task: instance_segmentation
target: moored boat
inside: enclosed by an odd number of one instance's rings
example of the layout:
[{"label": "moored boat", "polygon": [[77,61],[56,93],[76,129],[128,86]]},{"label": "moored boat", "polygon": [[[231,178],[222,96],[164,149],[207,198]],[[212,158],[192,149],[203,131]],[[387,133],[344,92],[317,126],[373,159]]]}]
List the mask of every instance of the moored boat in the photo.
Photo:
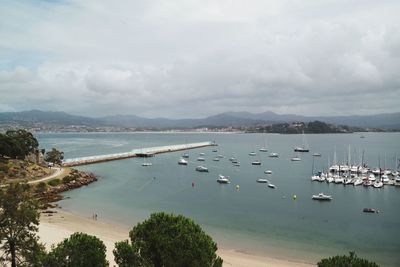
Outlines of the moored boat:
[{"label": "moored boat", "polygon": [[183,158],[181,158],[178,162],[179,165],[187,165],[188,163],[188,161]]},{"label": "moored boat", "polygon": [[267,179],[259,178],[258,180],[257,178],[257,183],[268,183],[268,180]]},{"label": "moored boat", "polygon": [[221,175],[220,174],[217,180],[218,183],[223,184],[228,184],[230,183],[229,179],[225,176]]},{"label": "moored boat", "polygon": [[328,201],[332,200],[333,199],[332,196],[328,195],[323,194],[325,193],[320,193],[317,195],[313,195],[312,198],[313,200]]},{"label": "moored boat", "polygon": [[208,168],[207,168],[203,166],[197,166],[195,170],[199,172],[209,172]]}]

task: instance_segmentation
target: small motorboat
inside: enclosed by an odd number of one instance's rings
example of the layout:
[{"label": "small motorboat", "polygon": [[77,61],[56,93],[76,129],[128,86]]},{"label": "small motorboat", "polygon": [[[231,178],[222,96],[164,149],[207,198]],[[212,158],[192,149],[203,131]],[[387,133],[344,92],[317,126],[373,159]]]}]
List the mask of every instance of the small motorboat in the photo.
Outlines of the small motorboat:
[{"label": "small motorboat", "polygon": [[249,156],[256,156],[256,153],[255,152],[251,152],[250,151]]},{"label": "small motorboat", "polygon": [[239,162],[232,164],[237,167],[241,166],[240,165],[240,163]]},{"label": "small motorboat", "polygon": [[313,156],[316,157],[321,157],[321,154],[319,153],[314,153]]},{"label": "small motorboat", "polygon": [[205,161],[205,158],[203,157],[199,157],[198,156],[197,161]]},{"label": "small motorboat", "polygon": [[219,158],[224,158],[224,156],[220,154],[221,155],[216,156]]},{"label": "small motorboat", "polygon": [[197,166],[195,170],[199,172],[208,172],[209,171],[208,168],[207,168],[203,166]]},{"label": "small motorboat", "polygon": [[182,156],[182,158],[189,158],[189,154],[188,153],[184,153]]},{"label": "small motorboat", "polygon": [[262,152],[268,152],[268,149],[263,147],[264,148],[260,148],[259,151]]},{"label": "small motorboat", "polygon": [[301,158],[299,157],[295,157],[291,158],[291,161],[301,161]]},{"label": "small motorboat", "polygon": [[368,213],[379,213],[379,210],[378,210],[371,208],[365,208],[364,207],[363,212]]},{"label": "small motorboat", "polygon": [[279,156],[279,154],[274,152],[273,152],[269,154],[269,157],[276,158],[280,157]]},{"label": "small motorboat", "polygon": [[376,188],[382,188],[384,184],[383,183],[382,181],[376,181],[373,183],[373,187]]},{"label": "small motorboat", "polygon": [[272,174],[272,171],[271,170],[267,170],[263,172],[266,174]]},{"label": "small motorboat", "polygon": [[142,163],[142,166],[152,166],[152,163],[150,162],[146,162]]},{"label": "small motorboat", "polygon": [[275,185],[274,185],[270,183],[268,183],[268,187],[274,189],[276,188]]},{"label": "small motorboat", "polygon": [[323,194],[324,193],[320,193],[317,195],[313,195],[312,198],[314,200],[325,201],[329,201],[333,199],[332,196]]},{"label": "small motorboat", "polygon": [[181,158],[178,162],[179,165],[187,165],[188,163],[188,161],[183,158]]},{"label": "small motorboat", "polygon": [[268,183],[268,180],[267,179],[259,178],[258,180],[257,178],[257,183]]},{"label": "small motorboat", "polygon": [[254,161],[250,164],[258,166],[262,164],[261,163],[260,161]]},{"label": "small motorboat", "polygon": [[199,156],[204,156],[206,154],[204,153],[199,153]]},{"label": "small motorboat", "polygon": [[237,158],[233,157],[228,160],[232,162],[235,161],[237,160],[235,159]]},{"label": "small motorboat", "polygon": [[213,157],[213,161],[220,161],[220,158],[219,157],[215,157],[214,159]]},{"label": "small motorboat", "polygon": [[218,183],[223,184],[229,184],[230,182],[228,178],[222,175],[219,175],[219,178],[217,180]]}]

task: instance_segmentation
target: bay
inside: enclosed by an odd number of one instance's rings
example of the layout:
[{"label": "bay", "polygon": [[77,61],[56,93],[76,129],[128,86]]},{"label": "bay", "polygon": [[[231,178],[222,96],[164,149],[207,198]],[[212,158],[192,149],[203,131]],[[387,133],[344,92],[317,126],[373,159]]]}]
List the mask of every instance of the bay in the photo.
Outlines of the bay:
[{"label": "bay", "polygon": [[[400,154],[400,133],[364,133],[365,138],[360,138],[360,134],[338,134],[306,135],[310,148],[310,153],[301,153],[301,161],[293,162],[289,159],[296,155],[293,151],[294,146],[301,145],[302,135],[256,134],[182,133],[47,133],[37,135],[41,146],[47,149],[55,147],[64,151],[66,158],[124,152],[138,148],[216,140],[218,152],[212,152],[215,147],[188,150],[190,156],[188,166],[181,166],[176,163],[183,152],[160,154],[150,160],[153,165],[149,167],[142,167],[143,159],[136,158],[83,166],[76,169],[93,172],[100,177],[99,181],[88,186],[65,193],[66,199],[60,202],[61,208],[86,216],[97,213],[101,219],[122,224],[130,227],[148,217],[152,212],[165,211],[188,216],[203,226],[221,246],[251,253],[314,262],[321,258],[355,251],[358,255],[375,261],[385,266],[400,266],[400,212],[400,188],[389,186],[379,189],[310,182],[313,160],[312,153],[317,152],[323,155],[314,159],[314,170],[327,170],[329,158],[332,163],[334,149],[339,162],[347,162],[348,147],[351,146],[351,157],[357,164],[364,152],[364,160],[369,166],[395,168],[395,156]],[[332,195],[334,201],[322,203],[311,200],[311,196],[320,192]],[[215,181],[220,173],[230,177],[231,185],[221,185]],[[266,178],[276,185],[277,189],[270,189],[264,184],[255,183],[258,178]],[[379,208],[380,214],[368,214],[361,212],[364,207]],[[210,173],[199,173],[194,170],[197,165],[203,165],[210,169]],[[241,167],[234,167],[229,159],[236,156]],[[269,152],[258,152],[266,141]],[[200,153],[204,153],[205,162],[195,161]],[[226,156],[218,162],[211,159],[219,154]],[[279,158],[268,158],[270,152],[279,153]],[[261,160],[262,166],[250,165],[253,160]],[[272,170],[272,175],[263,174],[265,170]],[[257,152],[256,156],[247,155],[253,151]]]}]

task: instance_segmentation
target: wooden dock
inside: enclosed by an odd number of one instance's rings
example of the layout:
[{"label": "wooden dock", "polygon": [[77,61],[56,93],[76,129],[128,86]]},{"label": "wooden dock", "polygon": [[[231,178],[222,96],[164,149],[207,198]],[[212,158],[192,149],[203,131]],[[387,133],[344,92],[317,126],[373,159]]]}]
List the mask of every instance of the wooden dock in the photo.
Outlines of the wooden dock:
[{"label": "wooden dock", "polygon": [[85,165],[124,159],[137,157],[152,156],[156,154],[171,152],[186,150],[204,147],[211,146],[217,146],[216,142],[201,142],[199,143],[183,144],[164,146],[146,148],[134,149],[132,151],[128,152],[119,153],[102,155],[83,157],[78,158],[66,159],[63,161],[62,166],[70,167],[75,166]]}]

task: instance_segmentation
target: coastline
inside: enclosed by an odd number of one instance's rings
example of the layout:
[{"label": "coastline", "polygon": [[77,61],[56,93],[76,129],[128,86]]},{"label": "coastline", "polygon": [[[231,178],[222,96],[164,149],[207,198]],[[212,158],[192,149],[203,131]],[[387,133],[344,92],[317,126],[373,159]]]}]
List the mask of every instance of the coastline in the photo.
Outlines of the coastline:
[{"label": "coastline", "polygon": [[[115,242],[129,239],[129,228],[115,223],[104,222],[100,219],[95,221],[90,217],[80,216],[60,209],[56,209],[57,213],[42,213],[40,218],[39,233],[40,239],[45,245],[47,249],[50,249],[51,245],[59,243],[65,238],[69,237],[73,232],[82,232],[96,236],[103,241],[107,248],[107,258],[111,266],[115,265],[112,252]],[[257,267],[266,266],[281,267],[285,266],[292,267],[305,267],[316,266],[313,264],[297,261],[275,258],[270,255],[255,255],[245,252],[220,247],[216,253],[224,259],[224,266],[244,267],[251,266]]]}]

